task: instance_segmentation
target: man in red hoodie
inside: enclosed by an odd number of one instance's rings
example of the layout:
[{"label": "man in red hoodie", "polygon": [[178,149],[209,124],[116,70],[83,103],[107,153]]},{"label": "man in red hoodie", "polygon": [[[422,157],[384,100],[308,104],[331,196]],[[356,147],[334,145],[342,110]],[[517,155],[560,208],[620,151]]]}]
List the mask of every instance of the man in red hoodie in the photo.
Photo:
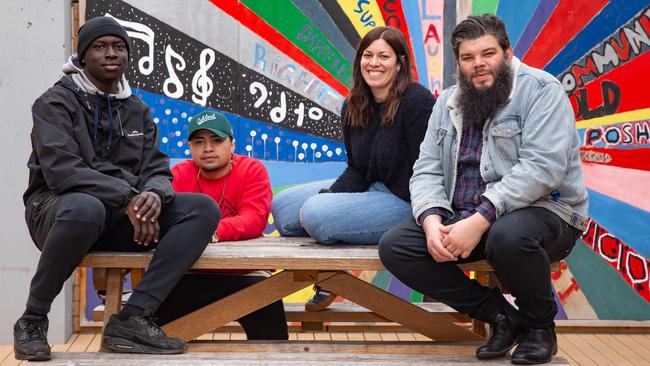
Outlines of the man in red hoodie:
[{"label": "man in red hoodie", "polygon": [[[189,145],[192,157],[175,165],[172,169],[173,179],[172,186],[176,192],[186,192],[201,193],[208,195],[219,205],[222,215],[213,238],[213,242],[222,241],[244,240],[261,236],[269,216],[272,198],[272,192],[267,171],[263,164],[256,159],[234,154],[234,142],[232,126],[223,114],[212,111],[205,111],[191,118],[188,134]],[[159,309],[156,314],[159,324],[164,324],[262,280],[268,277],[270,273],[263,271],[221,271],[219,272],[199,272],[186,274]],[[238,320],[250,339],[288,339],[287,327],[282,301],[280,300]]]}]

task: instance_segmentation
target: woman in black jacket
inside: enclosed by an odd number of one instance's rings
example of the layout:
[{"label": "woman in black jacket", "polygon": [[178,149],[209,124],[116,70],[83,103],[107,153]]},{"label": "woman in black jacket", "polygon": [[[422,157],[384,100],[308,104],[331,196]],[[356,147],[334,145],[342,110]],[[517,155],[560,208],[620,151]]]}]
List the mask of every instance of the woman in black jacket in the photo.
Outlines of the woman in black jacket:
[{"label": "woman in black jacket", "polygon": [[[356,53],[353,69],[354,84],[342,108],[343,133],[348,162],[347,167],[338,179],[318,182],[290,188],[279,193],[273,200],[272,211],[275,225],[282,236],[311,236],[323,244],[342,242],[357,244],[376,244],[383,233],[395,225],[411,216],[409,185],[413,165],[419,154],[419,150],[435,100],[429,91],[413,81],[411,73],[411,61],[405,37],[399,30],[391,27],[377,27],[368,32],[361,41]],[[325,294],[321,291],[311,302],[326,305],[333,300],[333,295]]]}]

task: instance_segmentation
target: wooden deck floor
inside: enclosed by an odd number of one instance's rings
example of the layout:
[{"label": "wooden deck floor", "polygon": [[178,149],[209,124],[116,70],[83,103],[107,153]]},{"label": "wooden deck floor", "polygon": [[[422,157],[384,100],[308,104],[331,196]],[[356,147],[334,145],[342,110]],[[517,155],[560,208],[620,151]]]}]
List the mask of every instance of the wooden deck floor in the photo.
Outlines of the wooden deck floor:
[{"label": "wooden deck floor", "polygon": [[[572,365],[610,365],[614,366],[633,365],[650,365],[650,334],[620,334],[598,333],[559,333],[558,338],[560,350],[559,355],[564,357]],[[411,333],[376,332],[306,333],[292,332],[289,339],[304,341],[374,341],[378,342],[387,341],[418,341],[429,340],[425,336]],[[66,344],[58,344],[53,346],[53,352],[95,352],[99,350],[100,344],[100,334],[96,332],[81,332],[73,335]],[[20,365],[25,363],[16,360],[13,356],[12,345],[0,345],[0,366]],[[198,339],[205,340],[246,340],[245,335],[239,332],[225,333],[208,333]]]}]

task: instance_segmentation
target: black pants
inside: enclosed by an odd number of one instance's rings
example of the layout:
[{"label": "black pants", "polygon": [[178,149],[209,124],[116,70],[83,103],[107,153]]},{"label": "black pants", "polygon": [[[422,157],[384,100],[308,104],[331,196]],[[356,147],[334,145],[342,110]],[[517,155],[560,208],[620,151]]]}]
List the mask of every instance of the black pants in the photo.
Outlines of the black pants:
[{"label": "black pants", "polygon": [[[524,324],[543,326],[551,324],[557,312],[550,276],[550,262],[559,260],[567,256],[573,247],[580,231],[570,226],[557,215],[546,209],[537,207],[529,207],[501,216],[489,229],[467,259],[459,258],[458,264],[488,258],[504,286],[510,290],[519,308],[518,316]],[[467,277],[454,262],[436,262],[427,251],[425,233],[411,218],[385,233],[379,242],[379,255],[386,268],[408,286],[450,306],[460,312],[468,314],[475,319],[491,323],[497,314],[505,310],[508,305],[498,291],[490,289]]]},{"label": "black pants", "polygon": [[[267,278],[262,276],[243,276],[212,273],[189,273],[182,278],[159,308],[155,315],[158,324],[163,325],[249,286],[259,282]],[[288,332],[282,299],[267,306],[238,319],[238,321],[245,331],[249,340],[288,340]]]},{"label": "black pants", "polygon": [[178,193],[172,201],[164,207],[158,219],[160,226],[160,241],[145,247],[133,241],[134,230],[125,212],[125,208],[109,209],[96,197],[83,193],[74,192],[61,195],[52,195],[27,205],[26,218],[31,237],[42,252],[31,285],[26,307],[34,313],[48,314],[52,303],[67,279],[89,251],[145,251],[155,248],[155,253],[141,281],[136,287],[127,303],[153,313],[157,310],[159,306],[183,275],[203,252],[217,226],[220,216],[219,208],[213,200],[204,194]]}]

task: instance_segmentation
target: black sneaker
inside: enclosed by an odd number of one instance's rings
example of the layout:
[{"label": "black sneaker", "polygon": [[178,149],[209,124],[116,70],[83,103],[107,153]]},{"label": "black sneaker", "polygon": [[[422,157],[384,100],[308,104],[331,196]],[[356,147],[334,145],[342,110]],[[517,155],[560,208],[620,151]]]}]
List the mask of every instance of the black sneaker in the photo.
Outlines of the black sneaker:
[{"label": "black sneaker", "polygon": [[18,319],[14,326],[14,352],[15,358],[19,360],[42,361],[50,360],[50,356],[51,350],[47,340],[48,320],[47,316],[29,315],[24,315]]},{"label": "black sneaker", "polygon": [[103,330],[101,348],[105,351],[128,353],[157,354],[175,354],[182,353],[186,350],[187,346],[186,342],[178,338],[166,336],[163,330],[158,327],[154,322],[150,314],[145,314],[140,316],[133,316],[126,320],[122,321],[118,319],[117,315],[112,315]]}]

